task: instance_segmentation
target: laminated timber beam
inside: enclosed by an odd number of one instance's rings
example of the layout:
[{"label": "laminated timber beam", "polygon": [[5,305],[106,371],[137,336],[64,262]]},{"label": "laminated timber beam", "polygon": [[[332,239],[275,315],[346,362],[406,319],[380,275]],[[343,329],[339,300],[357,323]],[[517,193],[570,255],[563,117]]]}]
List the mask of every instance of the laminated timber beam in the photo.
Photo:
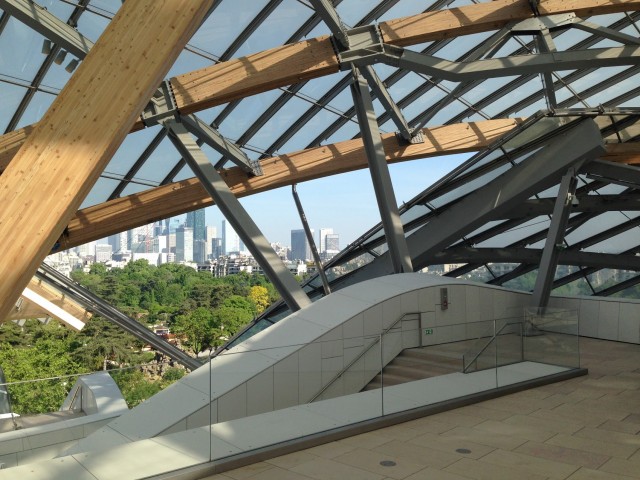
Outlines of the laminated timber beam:
[{"label": "laminated timber beam", "polygon": [[[192,178],[165,185],[80,210],[70,221],[64,235],[58,241],[61,250],[70,248],[148,223],[212,205],[213,201],[197,179]],[[261,160],[260,164],[265,174],[259,177],[249,177],[238,167],[222,170],[221,174],[235,195],[242,197],[314,179],[366,168],[367,162],[362,139],[356,139]],[[421,130],[426,142],[419,144],[407,144],[400,142],[394,134],[383,135],[383,143],[388,163],[394,163],[451,154],[474,152],[486,147],[516,126],[522,119],[503,119],[428,128]],[[640,144],[633,144],[638,154],[640,159]],[[609,160],[609,154],[605,153],[600,159]],[[622,157],[616,154],[616,160],[621,161]]]},{"label": "laminated timber beam", "polygon": [[[273,89],[288,86],[302,81],[337,73],[340,65],[330,37],[323,36],[282,46],[213,65],[171,78],[170,83],[178,111],[182,114],[188,114]],[[391,45],[406,46],[499,29],[512,22],[534,17],[528,0],[496,0],[494,1],[426,13],[379,23],[383,41]],[[640,0],[542,0],[539,6],[541,15],[568,13],[572,12],[579,16],[587,16],[640,10]],[[0,137],[0,172],[29,133],[30,126],[16,135],[8,134]],[[141,119],[132,126],[132,132],[145,127]]]},{"label": "laminated timber beam", "polygon": [[[330,37],[326,36],[276,48],[218,64],[170,79],[178,110],[182,113],[190,113],[258,93],[338,72],[339,64]],[[391,45],[406,46],[499,29],[511,22],[534,17],[528,0],[496,0],[490,2],[431,12],[379,23],[383,41]],[[573,12],[580,16],[586,16],[640,10],[640,0],[542,0],[539,7],[541,15],[547,15]]]},{"label": "laminated timber beam", "polygon": [[[64,236],[58,240],[61,250],[66,249],[147,223],[211,205],[213,201],[195,177],[187,180],[158,187],[80,210],[70,222]],[[362,139],[355,139],[261,160],[262,176],[249,177],[237,166],[220,172],[233,194],[240,197],[327,176],[367,168],[367,160]],[[521,119],[502,119],[422,129],[424,143],[410,144],[399,141],[395,134],[384,134],[382,138],[387,162],[392,163],[449,154],[472,152],[486,147],[518,125]]]},{"label": "laminated timber beam", "polygon": [[0,178],[0,197],[3,207],[0,213],[0,240],[5,246],[3,260],[0,264],[0,319],[8,313],[80,205],[131,128],[137,117],[208,11],[212,0],[140,0],[124,4],[50,108],[28,137]]}]

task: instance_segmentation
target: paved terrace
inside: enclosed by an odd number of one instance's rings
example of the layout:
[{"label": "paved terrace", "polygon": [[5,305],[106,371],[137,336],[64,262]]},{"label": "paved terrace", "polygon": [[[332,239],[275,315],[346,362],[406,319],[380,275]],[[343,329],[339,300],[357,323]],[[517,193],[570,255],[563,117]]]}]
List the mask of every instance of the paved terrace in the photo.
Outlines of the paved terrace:
[{"label": "paved terrace", "polygon": [[640,345],[581,338],[582,366],[589,369],[588,375],[510,395],[341,440],[208,477],[209,480],[249,479],[254,480],[376,480],[396,479],[419,480],[525,480],[561,479],[580,480],[619,480],[640,477]]}]

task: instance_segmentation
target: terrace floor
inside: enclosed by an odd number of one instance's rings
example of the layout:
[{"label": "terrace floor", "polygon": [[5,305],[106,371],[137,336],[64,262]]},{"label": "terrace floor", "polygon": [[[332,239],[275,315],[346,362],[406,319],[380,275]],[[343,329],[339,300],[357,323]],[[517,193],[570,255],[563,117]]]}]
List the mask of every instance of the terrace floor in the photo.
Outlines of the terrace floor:
[{"label": "terrace floor", "polygon": [[580,338],[581,366],[589,369],[588,375],[524,391],[344,439],[207,477],[211,480],[249,479],[254,480],[374,480],[380,479],[435,480],[565,479],[576,480],[621,479],[640,478],[640,345]]}]

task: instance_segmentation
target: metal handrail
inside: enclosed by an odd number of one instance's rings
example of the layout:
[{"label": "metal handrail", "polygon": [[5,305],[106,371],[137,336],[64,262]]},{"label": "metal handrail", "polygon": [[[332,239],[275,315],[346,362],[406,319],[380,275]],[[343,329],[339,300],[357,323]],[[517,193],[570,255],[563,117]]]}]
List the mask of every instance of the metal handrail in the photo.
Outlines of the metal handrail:
[{"label": "metal handrail", "polygon": [[381,340],[382,336],[386,335],[393,328],[406,317],[410,315],[419,315],[423,312],[407,312],[402,315],[396,320],[380,334],[350,362],[344,367],[315,395],[310,399],[308,403],[315,401],[319,397],[339,378],[343,375],[359,360],[375,345]]},{"label": "metal handrail", "polygon": [[470,366],[474,364],[478,359],[486,350],[496,339],[507,326],[516,325],[520,325],[520,329],[521,337],[523,332],[522,327],[522,321],[518,322],[507,322],[496,332],[492,336],[488,341],[473,358],[467,365],[465,359],[465,354],[462,355],[463,367],[462,373],[466,373]]}]

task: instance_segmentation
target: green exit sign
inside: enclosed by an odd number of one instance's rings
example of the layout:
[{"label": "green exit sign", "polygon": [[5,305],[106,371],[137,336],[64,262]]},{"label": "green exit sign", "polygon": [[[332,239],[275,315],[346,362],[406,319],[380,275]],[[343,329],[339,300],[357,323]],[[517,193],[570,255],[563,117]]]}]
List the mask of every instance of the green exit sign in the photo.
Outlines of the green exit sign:
[{"label": "green exit sign", "polygon": [[424,335],[432,335],[433,333],[433,329],[431,328],[427,328],[429,329],[425,329],[424,333],[426,334]]}]

